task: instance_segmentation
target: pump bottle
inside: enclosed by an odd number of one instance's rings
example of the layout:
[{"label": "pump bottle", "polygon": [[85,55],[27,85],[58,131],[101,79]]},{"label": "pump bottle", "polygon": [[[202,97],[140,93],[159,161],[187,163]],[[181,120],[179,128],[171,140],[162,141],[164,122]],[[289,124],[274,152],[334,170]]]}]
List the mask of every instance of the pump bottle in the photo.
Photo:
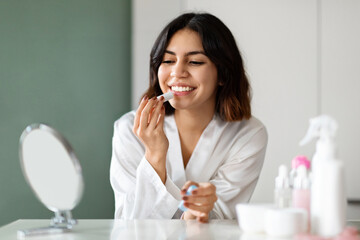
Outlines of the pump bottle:
[{"label": "pump bottle", "polygon": [[307,214],[307,227],[306,231],[307,233],[310,229],[310,183],[309,174],[307,169],[305,165],[301,165],[297,168],[296,169],[296,173],[293,184],[292,199],[293,207],[296,208],[300,208],[306,210]]},{"label": "pump bottle", "polygon": [[293,188],[294,186],[294,180],[296,176],[297,170],[299,166],[305,166],[305,167],[308,173],[310,170],[310,161],[306,156],[302,155],[298,155],[293,158],[291,162],[291,168],[289,180],[290,180],[290,187]]},{"label": "pump bottle", "polygon": [[341,233],[345,226],[346,197],[345,192],[344,169],[343,163],[340,160],[336,159],[335,152],[335,146],[334,139],[337,128],[337,122],[332,118],[326,115],[322,115],[310,120],[310,126],[306,135],[299,145],[304,145],[314,138],[318,138],[316,145],[316,151],[311,162],[312,170],[311,201],[311,233],[326,237],[333,237]]},{"label": "pump bottle", "polygon": [[284,165],[279,165],[278,175],[275,179],[275,186],[274,195],[275,205],[279,208],[287,208],[291,206],[291,191],[289,183],[288,171],[286,166]]}]

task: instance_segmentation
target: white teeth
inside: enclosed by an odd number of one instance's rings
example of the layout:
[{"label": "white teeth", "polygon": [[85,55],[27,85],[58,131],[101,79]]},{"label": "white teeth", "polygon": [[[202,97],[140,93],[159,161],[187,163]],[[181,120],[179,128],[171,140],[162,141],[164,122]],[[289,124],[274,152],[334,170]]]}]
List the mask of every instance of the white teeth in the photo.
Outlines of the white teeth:
[{"label": "white teeth", "polygon": [[184,92],[191,91],[195,88],[189,87],[174,86],[173,86],[170,88],[174,91],[179,92]]}]

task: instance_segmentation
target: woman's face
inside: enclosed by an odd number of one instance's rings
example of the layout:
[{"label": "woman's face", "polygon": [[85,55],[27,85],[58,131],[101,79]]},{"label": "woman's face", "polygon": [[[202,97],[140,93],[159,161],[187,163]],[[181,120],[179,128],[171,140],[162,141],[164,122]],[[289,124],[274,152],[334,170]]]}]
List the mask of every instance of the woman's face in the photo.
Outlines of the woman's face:
[{"label": "woman's face", "polygon": [[164,93],[170,91],[174,92],[174,97],[169,103],[176,109],[209,109],[214,110],[215,106],[216,90],[218,85],[217,76],[217,70],[215,64],[206,56],[203,48],[201,39],[197,32],[187,29],[183,29],[176,32],[171,39],[167,47],[161,64],[158,71],[158,78],[161,89]]}]

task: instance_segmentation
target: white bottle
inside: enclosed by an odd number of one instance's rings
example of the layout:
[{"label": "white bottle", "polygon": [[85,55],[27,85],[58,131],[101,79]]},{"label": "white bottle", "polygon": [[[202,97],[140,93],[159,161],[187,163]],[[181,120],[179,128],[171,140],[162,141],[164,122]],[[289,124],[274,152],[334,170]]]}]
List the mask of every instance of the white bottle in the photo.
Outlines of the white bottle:
[{"label": "white bottle", "polygon": [[334,139],[337,128],[337,124],[335,120],[330,117],[325,115],[320,116],[312,119],[310,119],[310,126],[306,136],[304,138],[300,143],[300,145],[304,145],[317,136],[319,138],[316,145],[316,151],[311,162],[312,170],[311,203],[311,229],[312,233],[325,237],[333,237],[341,233],[345,226],[346,196],[345,191],[344,170],[343,163],[335,158],[335,146]]},{"label": "white bottle", "polygon": [[288,171],[286,166],[285,165],[281,165],[280,167],[279,165],[278,175],[275,180],[275,188],[274,192],[275,204],[278,208],[286,208],[291,207],[291,191],[289,183]]}]

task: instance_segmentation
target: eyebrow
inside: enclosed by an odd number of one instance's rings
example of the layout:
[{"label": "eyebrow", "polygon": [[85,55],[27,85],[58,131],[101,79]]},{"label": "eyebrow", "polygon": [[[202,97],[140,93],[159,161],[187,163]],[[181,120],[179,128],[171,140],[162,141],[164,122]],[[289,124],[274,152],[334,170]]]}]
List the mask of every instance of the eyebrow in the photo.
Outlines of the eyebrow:
[{"label": "eyebrow", "polygon": [[[190,51],[192,52],[188,52],[184,55],[187,56],[201,54],[205,55],[206,56],[205,52],[203,51]],[[172,55],[176,55],[176,53],[168,50],[164,50],[166,51],[164,52]]]}]

